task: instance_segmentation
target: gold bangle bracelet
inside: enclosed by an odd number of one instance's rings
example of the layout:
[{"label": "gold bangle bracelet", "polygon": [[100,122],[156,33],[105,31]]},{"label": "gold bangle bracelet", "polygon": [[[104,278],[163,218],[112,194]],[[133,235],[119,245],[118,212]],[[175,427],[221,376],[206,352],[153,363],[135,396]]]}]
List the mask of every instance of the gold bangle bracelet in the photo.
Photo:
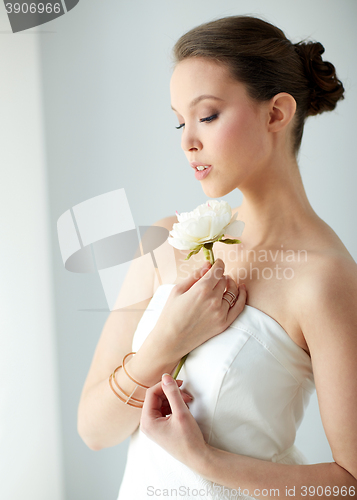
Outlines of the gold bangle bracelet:
[{"label": "gold bangle bracelet", "polygon": [[123,398],[115,391],[111,381],[112,376],[113,378],[113,372],[109,377],[109,384],[111,388],[114,393],[123,403],[133,407],[141,409],[142,407],[142,405],[137,405],[129,402],[129,400],[127,400],[127,401]]},{"label": "gold bangle bracelet", "polygon": [[128,356],[134,354],[136,354],[136,352],[131,352],[127,354],[123,357],[122,364],[123,369],[126,374],[136,385],[146,389],[149,389],[149,387],[142,384],[138,382],[130,376],[126,369],[125,365],[125,361]]},{"label": "gold bangle bracelet", "polygon": [[121,368],[122,368],[122,364],[115,369],[115,370],[112,375],[114,382],[117,387],[128,399],[127,401],[131,400],[142,403],[144,402],[144,400],[138,399],[133,397],[132,394],[134,393],[138,386],[136,384],[136,386],[130,395],[125,392],[119,385],[117,381],[115,376],[117,371]]}]

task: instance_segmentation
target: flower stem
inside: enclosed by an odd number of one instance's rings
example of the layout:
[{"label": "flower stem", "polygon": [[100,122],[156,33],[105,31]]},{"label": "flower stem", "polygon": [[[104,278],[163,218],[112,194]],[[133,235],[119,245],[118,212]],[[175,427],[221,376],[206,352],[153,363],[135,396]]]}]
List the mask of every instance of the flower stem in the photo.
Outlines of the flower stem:
[{"label": "flower stem", "polygon": [[208,259],[212,266],[213,265],[215,261],[213,251],[213,243],[215,242],[211,242],[203,245],[203,250],[207,261]]},{"label": "flower stem", "polygon": [[177,377],[187,357],[189,353],[182,357],[178,365],[175,370],[174,375],[173,373],[173,378],[176,380]]}]

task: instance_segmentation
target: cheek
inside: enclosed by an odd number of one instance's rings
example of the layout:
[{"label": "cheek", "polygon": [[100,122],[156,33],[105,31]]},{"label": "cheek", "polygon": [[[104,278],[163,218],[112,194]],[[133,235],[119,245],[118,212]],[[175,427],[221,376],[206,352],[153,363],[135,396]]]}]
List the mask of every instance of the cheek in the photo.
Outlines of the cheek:
[{"label": "cheek", "polygon": [[244,162],[244,160],[248,162],[257,161],[265,154],[264,128],[260,119],[248,112],[235,117],[236,118],[225,125],[227,126],[218,132],[217,139],[221,144],[223,148],[221,151],[224,156],[235,155]]}]

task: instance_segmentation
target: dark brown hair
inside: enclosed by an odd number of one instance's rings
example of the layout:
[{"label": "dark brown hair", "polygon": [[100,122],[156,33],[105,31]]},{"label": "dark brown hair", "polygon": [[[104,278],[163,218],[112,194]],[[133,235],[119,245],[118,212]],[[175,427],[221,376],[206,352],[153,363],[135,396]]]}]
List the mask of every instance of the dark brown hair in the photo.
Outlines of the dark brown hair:
[{"label": "dark brown hair", "polygon": [[324,49],[321,43],[309,41],[292,44],[280,29],[258,18],[247,16],[230,16],[203,24],[187,32],[176,43],[173,50],[175,64],[187,58],[198,57],[208,58],[227,65],[233,77],[246,85],[250,97],[259,101],[269,100],[280,92],[286,92],[293,96],[297,104],[293,142],[294,153],[296,154],[300,146],[306,117],[333,110],[338,100],[343,99],[344,87],[336,75],[335,67],[329,62],[321,60]]}]

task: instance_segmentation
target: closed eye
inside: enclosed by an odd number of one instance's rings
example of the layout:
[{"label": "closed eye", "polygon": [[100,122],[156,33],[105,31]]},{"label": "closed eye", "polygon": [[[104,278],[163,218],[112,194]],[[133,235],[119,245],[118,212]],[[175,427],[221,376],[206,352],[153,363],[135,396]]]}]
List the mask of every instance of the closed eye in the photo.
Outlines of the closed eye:
[{"label": "closed eye", "polygon": [[212,115],[208,117],[200,119],[200,122],[210,122],[217,118],[218,116],[218,114],[213,114],[215,115]]},{"label": "closed eye", "polygon": [[[215,114],[208,117],[198,120],[202,123],[203,122],[211,122],[218,117],[218,114]],[[179,129],[180,129],[185,126],[185,123],[183,123],[176,127],[174,128]]]}]

